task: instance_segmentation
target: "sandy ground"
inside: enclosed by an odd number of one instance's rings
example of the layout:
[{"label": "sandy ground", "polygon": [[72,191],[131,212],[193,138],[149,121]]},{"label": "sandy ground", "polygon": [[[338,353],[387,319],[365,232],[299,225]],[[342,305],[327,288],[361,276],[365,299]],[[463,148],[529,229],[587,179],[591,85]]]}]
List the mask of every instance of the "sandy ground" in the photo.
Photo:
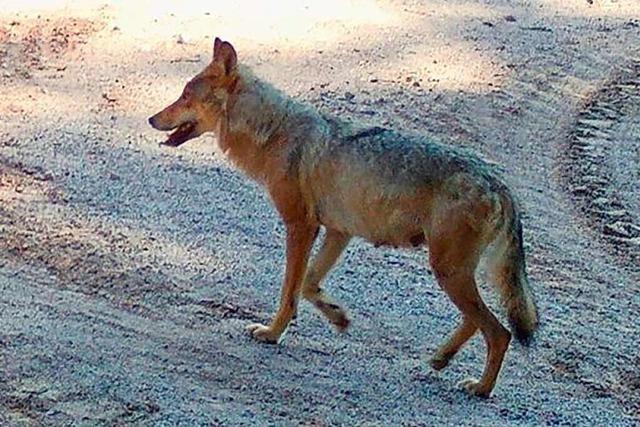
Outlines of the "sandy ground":
[{"label": "sandy ground", "polygon": [[[231,2],[103,2],[5,2],[0,13],[0,425],[614,425],[640,425],[640,357],[637,340],[640,305],[640,125],[640,4],[633,0],[337,1],[263,1]],[[178,96],[184,83],[208,62],[215,35],[232,40],[245,64],[290,94],[328,112],[372,124],[392,126],[467,145],[499,165],[524,206],[529,272],[540,306],[542,325],[535,345],[527,350],[513,344],[494,396],[486,402],[468,397],[454,386],[462,377],[480,375],[485,346],[477,336],[444,373],[434,373],[425,361],[457,324],[459,314],[436,286],[422,252],[380,249],[355,241],[327,284],[351,312],[353,327],[340,336],[306,303],[281,346],[253,343],[243,329],[248,322],[267,321],[276,308],[283,263],[283,227],[261,190],[234,170],[215,149],[213,137],[204,137],[174,151],[157,145],[163,136],[147,127],[146,118]],[[493,291],[482,289],[494,308]]]}]

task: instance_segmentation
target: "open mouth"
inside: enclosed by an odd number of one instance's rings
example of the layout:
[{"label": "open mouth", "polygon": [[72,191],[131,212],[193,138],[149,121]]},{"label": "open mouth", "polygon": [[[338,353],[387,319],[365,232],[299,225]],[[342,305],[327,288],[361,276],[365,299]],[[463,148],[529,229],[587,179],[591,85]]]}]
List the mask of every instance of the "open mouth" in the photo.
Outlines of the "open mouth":
[{"label": "open mouth", "polygon": [[168,139],[161,144],[167,146],[176,147],[182,144],[191,138],[196,126],[196,122],[185,122],[179,126],[174,132],[169,135]]}]

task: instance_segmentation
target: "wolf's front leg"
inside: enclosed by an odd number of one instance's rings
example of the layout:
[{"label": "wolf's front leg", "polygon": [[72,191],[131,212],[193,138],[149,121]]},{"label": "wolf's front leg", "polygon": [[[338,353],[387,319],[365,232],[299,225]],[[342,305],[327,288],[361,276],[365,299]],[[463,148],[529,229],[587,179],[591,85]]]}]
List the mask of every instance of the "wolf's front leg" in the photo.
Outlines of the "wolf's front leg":
[{"label": "wolf's front leg", "polygon": [[301,285],[309,257],[310,250],[317,234],[318,226],[306,224],[288,224],[287,229],[286,252],[286,270],[283,284],[279,309],[269,326],[258,324],[251,324],[246,327],[249,333],[257,340],[269,343],[277,343],[286,329],[297,309]]}]

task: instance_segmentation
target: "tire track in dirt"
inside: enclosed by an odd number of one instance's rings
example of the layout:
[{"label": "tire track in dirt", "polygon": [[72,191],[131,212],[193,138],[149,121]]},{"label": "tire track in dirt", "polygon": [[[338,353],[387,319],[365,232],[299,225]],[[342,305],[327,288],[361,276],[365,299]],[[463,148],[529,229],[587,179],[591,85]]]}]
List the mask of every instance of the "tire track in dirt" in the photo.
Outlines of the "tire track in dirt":
[{"label": "tire track in dirt", "polygon": [[[611,254],[611,260],[625,270],[634,273],[640,272],[640,213],[635,202],[638,197],[638,184],[633,175],[638,173],[637,164],[632,157],[621,162],[620,158],[640,148],[640,140],[634,138],[640,133],[622,132],[620,128],[626,126],[626,122],[636,123],[640,115],[640,59],[635,59],[619,68],[610,78],[588,97],[576,115],[560,163],[562,185],[582,214],[585,222],[603,244],[603,248]],[[632,418],[640,412],[640,379],[636,367],[640,361],[637,355],[620,353],[617,357],[627,362],[610,368],[614,373],[605,381],[596,377],[590,378],[582,374],[579,361],[586,360],[589,356],[587,352],[570,348],[561,350],[551,363],[557,373],[573,380],[596,396],[616,398]]]},{"label": "tire track in dirt", "polygon": [[[630,200],[638,195],[627,194],[619,182],[620,174],[613,173],[616,161],[611,159],[616,151],[624,144],[631,146],[640,144],[640,141],[625,141],[617,138],[616,127],[628,116],[635,113],[640,117],[640,60],[636,59],[605,84],[588,99],[576,117],[573,129],[570,134],[562,165],[563,175],[566,189],[584,214],[590,227],[597,233],[617,262],[626,268],[640,270],[640,213],[635,210]],[[633,171],[627,171],[627,179],[633,180]]]}]

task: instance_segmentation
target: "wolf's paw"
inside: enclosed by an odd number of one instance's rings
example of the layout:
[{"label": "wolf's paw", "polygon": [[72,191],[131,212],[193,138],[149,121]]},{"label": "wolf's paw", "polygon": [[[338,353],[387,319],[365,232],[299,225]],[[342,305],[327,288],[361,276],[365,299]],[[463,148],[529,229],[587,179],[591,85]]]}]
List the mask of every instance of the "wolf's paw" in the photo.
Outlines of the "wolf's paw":
[{"label": "wolf's paw", "polygon": [[462,388],[468,393],[473,396],[476,396],[484,398],[489,398],[491,390],[484,390],[481,384],[478,380],[472,378],[468,378],[463,380],[458,383],[458,387]]},{"label": "wolf's paw", "polygon": [[350,325],[350,320],[344,312],[341,312],[337,317],[331,320],[337,331],[342,333],[346,331]]},{"label": "wolf's paw", "polygon": [[255,339],[259,341],[271,344],[277,344],[281,338],[281,334],[276,334],[270,327],[257,323],[253,324],[250,324],[245,327],[245,330]]},{"label": "wolf's paw", "polygon": [[336,328],[340,332],[344,332],[348,328],[350,324],[350,320],[345,312],[339,305],[329,301],[320,299],[313,302],[316,306],[323,314]]},{"label": "wolf's paw", "polygon": [[430,364],[431,366],[434,370],[439,371],[445,368],[449,363],[451,359],[451,356],[444,355],[439,353],[436,353],[430,360]]}]

